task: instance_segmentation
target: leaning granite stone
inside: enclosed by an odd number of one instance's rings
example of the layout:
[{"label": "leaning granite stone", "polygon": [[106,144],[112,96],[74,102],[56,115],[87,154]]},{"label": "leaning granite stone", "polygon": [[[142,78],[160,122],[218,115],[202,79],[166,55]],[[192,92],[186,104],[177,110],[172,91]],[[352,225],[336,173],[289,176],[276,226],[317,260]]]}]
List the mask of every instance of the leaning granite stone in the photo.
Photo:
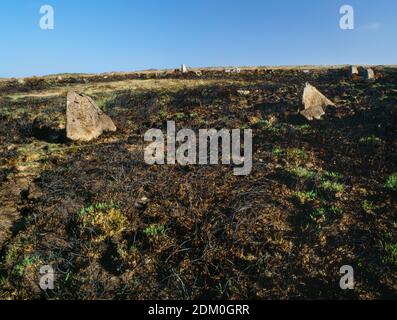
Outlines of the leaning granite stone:
[{"label": "leaning granite stone", "polygon": [[313,86],[307,83],[303,95],[303,100],[304,110],[299,112],[309,121],[316,119],[320,120],[325,113],[323,108],[329,106],[334,106],[336,105]]},{"label": "leaning granite stone", "polygon": [[76,141],[90,141],[99,137],[104,131],[111,131],[113,132],[117,130],[111,118],[102,112],[91,98],[87,96],[78,94],[75,92],[69,92],[67,96],[66,128],[67,138]]}]

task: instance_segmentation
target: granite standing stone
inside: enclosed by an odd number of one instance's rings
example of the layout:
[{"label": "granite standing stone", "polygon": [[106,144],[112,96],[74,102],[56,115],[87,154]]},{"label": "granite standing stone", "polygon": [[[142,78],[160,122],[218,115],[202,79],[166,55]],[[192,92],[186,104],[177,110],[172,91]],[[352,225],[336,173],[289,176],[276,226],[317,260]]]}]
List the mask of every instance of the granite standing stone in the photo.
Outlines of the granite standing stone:
[{"label": "granite standing stone", "polygon": [[110,117],[105,114],[101,111],[90,97],[84,95],[80,95],[75,92],[69,92],[67,96],[66,130],[67,138],[76,141],[90,141],[99,137],[103,132],[108,131],[115,132],[117,129]]},{"label": "granite standing stone", "polygon": [[332,106],[336,105],[313,86],[307,83],[303,95],[303,100],[304,110],[300,112],[306,119],[310,121],[314,119],[320,120],[325,113],[323,108],[327,106]]}]

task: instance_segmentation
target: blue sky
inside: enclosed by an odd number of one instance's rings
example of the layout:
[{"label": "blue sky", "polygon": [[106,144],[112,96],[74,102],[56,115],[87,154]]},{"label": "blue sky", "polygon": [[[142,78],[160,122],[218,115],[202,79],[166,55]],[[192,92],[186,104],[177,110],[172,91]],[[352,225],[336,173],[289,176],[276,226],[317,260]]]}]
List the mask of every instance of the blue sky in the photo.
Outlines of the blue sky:
[{"label": "blue sky", "polygon": [[[220,66],[334,64],[397,64],[397,1],[391,0],[178,0],[1,0],[0,8],[0,77],[16,77],[71,72],[104,72],[172,68],[178,67],[183,63],[193,67]],[[355,30],[340,30],[339,25],[339,8],[345,4],[353,5],[355,12]],[[52,5],[55,12],[55,30],[40,30],[40,7],[46,4]]]}]

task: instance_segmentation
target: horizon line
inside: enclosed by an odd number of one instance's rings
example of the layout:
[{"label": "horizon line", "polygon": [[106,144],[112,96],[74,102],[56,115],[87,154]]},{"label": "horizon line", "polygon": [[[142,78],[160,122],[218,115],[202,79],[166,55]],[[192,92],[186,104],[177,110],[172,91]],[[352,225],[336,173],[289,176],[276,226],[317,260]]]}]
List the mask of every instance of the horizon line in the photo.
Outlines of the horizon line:
[{"label": "horizon line", "polygon": [[[231,68],[235,67],[239,68],[243,70],[262,69],[286,69],[290,68],[315,69],[336,69],[345,67],[350,66],[373,67],[377,67],[396,68],[397,64],[328,64],[298,65],[290,64],[292,65],[285,64],[287,65],[272,65],[250,66],[235,65],[233,66],[221,66],[191,67],[187,66],[188,69],[193,71],[200,70],[213,70]],[[181,68],[162,68],[160,69],[150,68],[148,69],[135,70],[121,71],[114,71],[92,72],[64,72],[40,75],[33,75],[17,77],[0,77],[1,80],[24,79],[37,77],[41,77],[45,78],[66,75],[79,75],[83,76],[104,75],[127,74],[142,73],[146,73],[167,72],[176,70]]]}]

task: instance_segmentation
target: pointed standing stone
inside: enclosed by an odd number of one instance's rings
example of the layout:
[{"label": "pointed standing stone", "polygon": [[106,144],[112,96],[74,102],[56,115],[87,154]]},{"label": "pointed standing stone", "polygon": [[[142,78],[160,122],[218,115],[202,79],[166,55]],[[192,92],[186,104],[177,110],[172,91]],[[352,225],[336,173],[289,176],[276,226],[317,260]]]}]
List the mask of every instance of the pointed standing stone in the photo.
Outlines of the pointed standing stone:
[{"label": "pointed standing stone", "polygon": [[80,95],[75,92],[69,92],[67,96],[66,128],[67,136],[70,139],[76,141],[90,141],[97,138],[105,131],[111,131],[113,132],[117,130],[111,118],[105,114],[98,108],[93,100],[89,96]]},{"label": "pointed standing stone", "polygon": [[320,120],[325,113],[323,107],[336,105],[326,97],[319,91],[313,86],[306,82],[306,86],[304,90],[303,97],[303,102],[305,109],[300,112],[306,119],[310,121],[314,119]]},{"label": "pointed standing stone", "polygon": [[182,74],[183,73],[187,73],[188,71],[188,69],[186,65],[184,64],[182,64],[181,69]]}]

